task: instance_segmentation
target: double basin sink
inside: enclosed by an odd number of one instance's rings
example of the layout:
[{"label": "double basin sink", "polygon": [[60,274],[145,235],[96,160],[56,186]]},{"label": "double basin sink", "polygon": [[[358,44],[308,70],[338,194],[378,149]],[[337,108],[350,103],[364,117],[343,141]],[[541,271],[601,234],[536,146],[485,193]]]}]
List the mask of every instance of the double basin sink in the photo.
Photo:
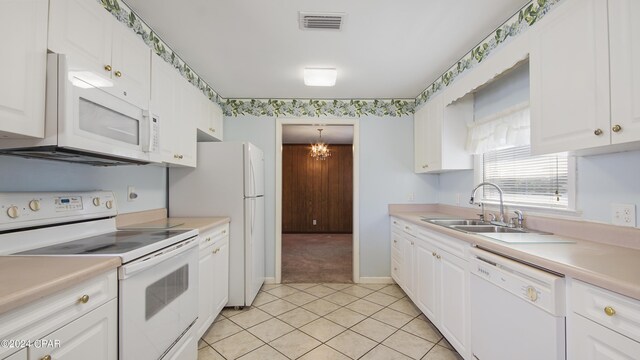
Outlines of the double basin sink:
[{"label": "double basin sink", "polygon": [[477,219],[431,219],[423,218],[422,221],[423,221],[450,228],[456,230],[469,233],[525,233],[550,234],[521,228],[517,228],[495,225],[491,223]]}]

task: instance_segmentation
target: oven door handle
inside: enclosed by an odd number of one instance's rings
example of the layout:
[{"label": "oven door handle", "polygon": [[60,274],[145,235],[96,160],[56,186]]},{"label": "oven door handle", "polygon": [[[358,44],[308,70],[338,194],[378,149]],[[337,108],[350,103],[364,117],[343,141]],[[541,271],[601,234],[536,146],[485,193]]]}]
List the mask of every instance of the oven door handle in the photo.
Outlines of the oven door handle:
[{"label": "oven door handle", "polygon": [[197,237],[195,237],[169,247],[144,257],[131,263],[124,265],[119,268],[119,278],[122,280],[130,277],[137,273],[152,267],[161,262],[182,254],[198,246]]}]

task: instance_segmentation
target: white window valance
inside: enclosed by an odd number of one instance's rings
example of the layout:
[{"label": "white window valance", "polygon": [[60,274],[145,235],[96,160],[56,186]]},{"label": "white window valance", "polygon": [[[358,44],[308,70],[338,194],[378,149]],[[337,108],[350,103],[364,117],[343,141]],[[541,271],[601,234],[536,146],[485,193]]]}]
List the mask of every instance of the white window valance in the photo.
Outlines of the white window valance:
[{"label": "white window valance", "polygon": [[525,146],[530,144],[530,115],[528,101],[511,107],[504,110],[481,119],[477,119],[468,124],[467,142],[466,147],[467,151],[474,154],[480,154],[491,151],[513,147]]}]

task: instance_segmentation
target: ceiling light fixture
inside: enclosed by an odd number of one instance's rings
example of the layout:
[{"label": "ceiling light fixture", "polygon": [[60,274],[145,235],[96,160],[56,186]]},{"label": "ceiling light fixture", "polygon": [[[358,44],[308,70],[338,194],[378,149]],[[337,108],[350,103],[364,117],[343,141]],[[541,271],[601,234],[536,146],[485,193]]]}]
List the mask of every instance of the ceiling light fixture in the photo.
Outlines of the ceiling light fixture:
[{"label": "ceiling light fixture", "polygon": [[304,68],[304,84],[307,86],[334,86],[336,82],[337,74],[337,70],[334,68]]},{"label": "ceiling light fixture", "polygon": [[331,152],[328,148],[327,144],[323,143],[321,139],[321,136],[323,129],[317,129],[319,133],[319,138],[317,143],[311,145],[311,149],[310,154],[311,157],[316,159],[317,160],[326,160],[326,158],[331,156]]}]

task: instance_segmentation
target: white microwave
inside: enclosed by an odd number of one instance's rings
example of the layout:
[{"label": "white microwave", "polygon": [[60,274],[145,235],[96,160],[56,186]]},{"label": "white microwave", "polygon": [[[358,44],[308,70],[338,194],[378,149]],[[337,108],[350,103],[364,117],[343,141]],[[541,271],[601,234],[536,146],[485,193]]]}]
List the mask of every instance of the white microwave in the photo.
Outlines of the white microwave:
[{"label": "white microwave", "polygon": [[160,119],[150,114],[148,110],[135,105],[104,90],[104,88],[114,85],[110,81],[88,71],[69,71],[67,56],[59,54],[49,54],[47,60],[47,89],[46,93],[45,134],[44,139],[28,140],[4,140],[0,142],[0,153],[35,158],[40,158],[98,165],[144,164],[158,161],[159,153],[159,133]]}]

